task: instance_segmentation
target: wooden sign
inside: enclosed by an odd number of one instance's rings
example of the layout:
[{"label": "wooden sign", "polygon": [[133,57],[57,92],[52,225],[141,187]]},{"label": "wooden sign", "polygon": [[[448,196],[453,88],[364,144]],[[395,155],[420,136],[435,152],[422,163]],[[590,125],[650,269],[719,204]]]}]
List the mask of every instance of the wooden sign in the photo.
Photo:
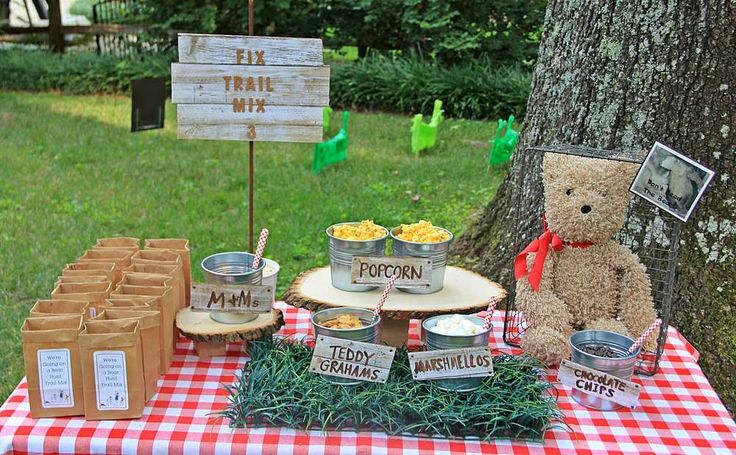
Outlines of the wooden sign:
[{"label": "wooden sign", "polygon": [[314,350],[309,370],[315,373],[370,382],[376,382],[385,383],[388,377],[396,349],[393,347],[342,339],[319,335]]},{"label": "wooden sign", "polygon": [[172,63],[172,102],[177,104],[178,138],[194,139],[294,142],[322,142],[322,108],[329,105],[329,66],[323,65],[322,42],[318,39],[282,38],[225,35],[179,34],[179,63]]},{"label": "wooden sign", "polygon": [[431,285],[432,279],[432,260],[427,258],[393,257],[353,257],[351,272],[351,283],[356,284],[374,285],[385,284],[393,274],[398,274],[395,285],[406,287],[427,287]]},{"label": "wooden sign", "polygon": [[472,347],[467,348],[413,352],[408,353],[412,375],[415,380],[425,380],[455,378],[484,377],[493,375],[493,366],[492,357],[487,347]]},{"label": "wooden sign", "polygon": [[191,297],[191,311],[212,311],[236,313],[267,313],[271,311],[273,301],[272,286],[248,285],[197,284],[192,286]]},{"label": "wooden sign", "polygon": [[640,391],[640,385],[630,381],[619,378],[567,360],[563,360],[558,371],[558,380],[562,383],[567,385],[583,393],[601,398],[633,409],[637,405]]}]

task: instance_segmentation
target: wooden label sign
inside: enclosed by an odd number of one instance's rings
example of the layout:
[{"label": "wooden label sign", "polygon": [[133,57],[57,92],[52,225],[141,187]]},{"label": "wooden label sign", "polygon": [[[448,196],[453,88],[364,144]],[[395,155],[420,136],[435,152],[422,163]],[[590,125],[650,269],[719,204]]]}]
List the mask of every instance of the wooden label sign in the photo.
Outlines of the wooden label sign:
[{"label": "wooden label sign", "polygon": [[315,373],[370,382],[386,383],[395,353],[394,347],[354,341],[318,335],[309,370]]},{"label": "wooden label sign", "polygon": [[194,284],[191,290],[191,311],[212,311],[236,313],[266,313],[271,311],[273,301],[272,286],[248,285]]},{"label": "wooden label sign", "polygon": [[491,376],[493,372],[492,357],[487,347],[472,347],[468,348],[414,352],[408,353],[412,375],[415,380],[425,380],[455,378],[482,377]]},{"label": "wooden label sign", "polygon": [[558,380],[574,389],[589,395],[596,396],[601,398],[633,409],[637,405],[640,391],[640,385],[582,365],[567,360],[563,360],[558,371]]},{"label": "wooden label sign", "polygon": [[177,104],[178,137],[188,139],[296,142],[322,142],[322,108],[329,105],[329,66],[323,65],[322,42],[318,39],[283,38],[224,35],[179,34],[179,63],[172,63],[172,102]]},{"label": "wooden label sign", "polygon": [[355,284],[374,285],[386,284],[393,274],[398,274],[396,285],[407,287],[427,287],[431,285],[432,279],[432,260],[427,258],[391,257],[353,257],[351,272],[351,282]]}]

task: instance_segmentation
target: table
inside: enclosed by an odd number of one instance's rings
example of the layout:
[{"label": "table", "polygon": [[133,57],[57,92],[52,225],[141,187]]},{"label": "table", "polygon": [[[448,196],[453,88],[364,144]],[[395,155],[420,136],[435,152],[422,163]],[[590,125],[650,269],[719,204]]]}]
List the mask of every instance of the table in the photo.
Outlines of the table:
[{"label": "table", "polygon": [[[397,291],[392,292],[382,308],[382,341],[388,345],[399,347],[407,344],[409,332],[409,320],[414,319],[425,319],[436,315],[457,313],[470,314],[486,309],[490,298],[494,296],[500,301],[506,297],[507,293],[500,285],[472,271],[452,266],[446,266],[443,290],[429,294],[416,294]],[[366,292],[349,292],[338,289],[332,286],[330,265],[303,272],[297,277],[283,296],[284,301],[296,307],[314,311],[325,308],[338,307],[346,307],[361,308],[373,310],[378,302],[385,286],[381,286]]]},{"label": "table", "polygon": [[[86,421],[82,418],[30,419],[26,383],[24,379],[0,409],[0,453],[17,452],[181,453],[226,453],[230,451],[256,453],[396,453],[402,449],[411,454],[459,452],[482,453],[520,453],[586,451],[602,451],[680,453],[706,452],[736,453],[736,426],[697,364],[698,353],[676,330],[670,327],[666,349],[660,364],[663,371],[653,378],[635,377],[635,381],[643,385],[640,404],[636,410],[605,412],[586,409],[571,401],[568,390],[561,385],[559,402],[572,431],[559,428],[549,430],[543,444],[503,440],[492,441],[427,439],[386,435],[375,432],[335,432],[324,435],[317,431],[304,432],[287,428],[230,429],[227,423],[207,415],[223,408],[227,396],[221,385],[233,381],[233,372],[241,368],[246,360],[237,344],[230,344],[226,356],[203,361],[198,358],[189,340],[180,337],[171,370],[159,382],[159,391],[149,402],[141,419],[126,421]],[[286,324],[279,333],[286,336],[304,336],[309,331],[309,312],[277,302],[276,307],[283,310]],[[502,343],[502,316],[496,313],[491,346],[504,352],[519,352]],[[412,321],[410,345],[418,345],[416,321]]]}]

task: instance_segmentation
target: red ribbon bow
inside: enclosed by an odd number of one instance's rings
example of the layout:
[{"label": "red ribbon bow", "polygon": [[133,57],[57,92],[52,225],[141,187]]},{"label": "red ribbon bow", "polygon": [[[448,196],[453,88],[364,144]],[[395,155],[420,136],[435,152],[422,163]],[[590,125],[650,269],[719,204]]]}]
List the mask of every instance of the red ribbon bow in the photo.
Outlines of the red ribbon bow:
[{"label": "red ribbon bow", "polygon": [[[590,242],[563,242],[559,236],[548,229],[544,215],[542,220],[544,231],[538,238],[534,240],[519,254],[515,257],[515,277],[517,281],[529,274],[529,283],[533,291],[539,291],[544,265],[550,246],[556,251],[561,251],[564,246],[570,246],[576,248],[587,248],[593,244]],[[531,253],[536,253],[531,269],[527,271],[527,256]]]}]

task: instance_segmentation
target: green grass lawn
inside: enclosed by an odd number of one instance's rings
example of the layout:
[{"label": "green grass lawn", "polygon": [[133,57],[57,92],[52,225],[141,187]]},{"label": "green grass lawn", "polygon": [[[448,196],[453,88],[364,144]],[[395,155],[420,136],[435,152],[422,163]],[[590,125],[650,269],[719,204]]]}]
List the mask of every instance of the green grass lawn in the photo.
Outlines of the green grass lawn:
[{"label": "green grass lawn", "polygon": [[[0,380],[0,403],[24,375],[19,327],[35,299],[47,298],[63,266],[80,255],[100,237],[123,235],[143,238],[182,237],[190,238],[195,281],[203,278],[198,266],[202,258],[217,251],[247,249],[247,144],[241,142],[176,140],[175,109],[168,105],[166,129],[130,134],[130,104],[127,98],[0,92],[0,305],[3,322],[0,326],[0,363],[4,370]],[[271,234],[265,255],[281,263],[280,293],[300,271],[329,263],[324,229],[334,222],[369,219],[388,227],[424,218],[459,234],[471,213],[486,204],[503,178],[503,170],[490,170],[487,165],[487,142],[496,127],[488,122],[447,120],[441,127],[439,146],[416,159],[409,150],[409,117],[374,113],[357,113],[350,116],[348,160],[316,175],[311,173],[312,145],[303,144],[256,143],[255,227],[269,227]],[[341,112],[333,113],[333,129],[338,127]]]}]

